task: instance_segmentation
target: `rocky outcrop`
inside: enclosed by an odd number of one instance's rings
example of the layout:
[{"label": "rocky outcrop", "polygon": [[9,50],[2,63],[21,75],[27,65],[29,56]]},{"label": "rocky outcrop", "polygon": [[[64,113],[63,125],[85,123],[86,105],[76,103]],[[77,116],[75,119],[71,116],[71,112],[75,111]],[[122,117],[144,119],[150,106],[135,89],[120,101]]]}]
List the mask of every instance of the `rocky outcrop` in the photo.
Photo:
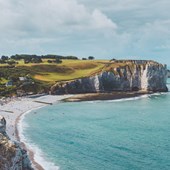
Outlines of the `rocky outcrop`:
[{"label": "rocky outcrop", "polygon": [[168,78],[170,78],[170,70],[168,70],[167,73]]},{"label": "rocky outcrop", "polygon": [[26,151],[23,149],[21,147],[19,143],[11,141],[7,134],[6,133],[6,123],[5,118],[0,116],[0,170],[33,170],[33,167],[32,169],[31,164]]},{"label": "rocky outcrop", "polygon": [[167,91],[166,83],[167,77],[167,70],[166,65],[163,65],[159,63],[153,61],[139,60],[117,60],[105,65],[103,69],[96,73],[95,73],[89,77],[87,77],[70,81],[59,82],[52,86],[51,89],[52,94],[68,94],[89,93],[103,92],[118,91],[142,91],[163,92]]}]

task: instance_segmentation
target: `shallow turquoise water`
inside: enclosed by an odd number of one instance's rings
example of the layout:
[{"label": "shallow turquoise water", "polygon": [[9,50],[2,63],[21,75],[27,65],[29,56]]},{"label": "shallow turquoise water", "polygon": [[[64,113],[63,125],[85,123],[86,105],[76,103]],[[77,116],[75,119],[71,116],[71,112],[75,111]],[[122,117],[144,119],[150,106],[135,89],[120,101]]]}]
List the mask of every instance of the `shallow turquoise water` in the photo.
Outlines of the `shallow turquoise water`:
[{"label": "shallow turquoise water", "polygon": [[112,101],[68,103],[59,103],[59,104],[42,108],[37,111],[32,111],[30,114],[26,115],[24,120],[29,126],[24,131],[24,135],[28,138],[30,142],[37,145],[43,152],[45,158],[61,168],[61,170],[141,170],[170,170],[170,94],[156,95],[136,100],[122,101]]}]

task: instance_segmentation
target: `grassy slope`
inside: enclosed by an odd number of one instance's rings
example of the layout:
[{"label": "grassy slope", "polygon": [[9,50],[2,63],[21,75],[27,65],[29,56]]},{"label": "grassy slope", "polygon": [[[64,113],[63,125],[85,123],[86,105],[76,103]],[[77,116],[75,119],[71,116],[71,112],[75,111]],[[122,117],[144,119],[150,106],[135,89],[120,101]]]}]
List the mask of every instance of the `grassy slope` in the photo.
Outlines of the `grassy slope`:
[{"label": "grassy slope", "polygon": [[[99,73],[103,71],[111,71],[116,72],[113,70],[117,67],[122,67],[126,65],[130,66],[133,64],[131,63],[116,63],[110,62],[107,60],[61,60],[64,61],[60,64],[50,63],[47,62],[47,60],[43,60],[43,63],[37,64],[28,63],[30,64],[24,64],[23,60],[20,60],[16,66],[13,72],[23,72],[26,74],[30,74],[35,80],[46,83],[51,84],[58,81],[70,80],[80,78],[91,76]],[[5,81],[4,79],[3,82]]]},{"label": "grassy slope", "polygon": [[[40,74],[35,74],[34,77],[35,79],[52,83],[58,81],[70,80],[80,78],[86,77],[90,76],[95,75],[103,71],[114,71],[113,69],[118,67],[122,67],[128,64],[126,63],[115,63],[111,62],[108,60],[92,60],[94,61],[88,60],[63,60],[63,63],[61,64],[56,64],[58,65],[44,63],[40,66],[39,64],[38,68],[42,67],[40,71],[36,71]],[[54,70],[49,71],[49,64],[52,70],[52,67]],[[56,70],[53,68],[57,67],[58,69]],[[33,67],[37,67],[35,66],[30,66]]]},{"label": "grassy slope", "polygon": [[70,63],[64,64],[64,63],[59,66],[64,68],[66,69],[62,71],[64,72],[47,72],[45,71],[40,74],[37,74],[34,76],[36,80],[37,79],[45,81],[57,81],[68,80],[90,76],[90,74],[102,68],[103,66],[103,64],[102,63],[94,62],[86,62],[88,63],[83,62],[79,62],[75,63]]},{"label": "grassy slope", "polygon": [[4,84],[7,83],[7,80],[3,78],[0,79],[0,84]]},{"label": "grassy slope", "polygon": [[[102,69],[105,65],[105,64],[109,62],[110,61],[104,60],[62,60],[64,61],[60,64],[48,63],[47,60],[43,60],[43,63],[37,64],[28,63],[30,64],[24,64],[23,60],[20,60],[16,66],[16,68],[17,68],[22,71],[23,69],[28,71],[32,76],[36,80],[52,84],[53,83],[57,81],[70,80],[84,77],[89,76],[94,73],[97,72]],[[1,64],[0,66],[5,66],[5,64]]]}]

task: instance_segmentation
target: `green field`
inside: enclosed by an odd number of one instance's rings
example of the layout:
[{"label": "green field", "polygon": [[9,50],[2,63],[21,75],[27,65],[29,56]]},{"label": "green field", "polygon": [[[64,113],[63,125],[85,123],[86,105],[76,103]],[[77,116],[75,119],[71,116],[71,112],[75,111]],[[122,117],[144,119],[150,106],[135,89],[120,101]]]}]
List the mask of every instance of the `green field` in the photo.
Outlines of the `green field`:
[{"label": "green field", "polygon": [[[22,73],[24,71],[29,74],[36,80],[50,83],[51,84],[58,81],[70,80],[80,78],[89,76],[101,70],[105,65],[105,64],[109,62],[110,61],[104,60],[62,60],[64,61],[60,64],[48,63],[46,59],[45,60],[44,58],[43,63],[37,63],[39,64],[34,63],[24,64],[24,61],[22,60],[17,61],[18,63],[15,68],[14,71],[14,72],[18,72]],[[7,64],[1,64],[0,66],[7,66]],[[0,82],[3,81],[3,82],[6,80],[2,79],[4,80],[0,80]]]},{"label": "green field", "polygon": [[0,78],[0,84],[4,84],[8,81],[6,79],[2,78]]},{"label": "green field", "polygon": [[[119,63],[115,63],[111,62],[108,60],[64,60],[63,59],[61,64],[47,63],[47,59],[43,59],[43,63],[34,63],[24,64],[23,60],[16,61],[18,62],[13,70],[15,70],[11,73],[14,74],[14,72],[19,72],[21,77],[21,75],[25,76],[25,74],[29,74],[30,75],[36,80],[52,84],[58,81],[62,81],[69,80],[86,77],[99,73],[102,71],[114,71],[113,69],[116,67],[120,67],[125,65],[126,64]],[[6,66],[6,64],[1,64],[0,66]],[[0,82],[3,81],[3,82],[6,80],[2,79],[4,80],[0,80]]]},{"label": "green field", "polygon": [[[68,80],[80,78],[89,76],[94,72],[101,69],[104,65],[103,63],[95,61],[87,62],[86,60],[85,62],[81,61],[76,61],[78,62],[72,61],[65,61],[65,62],[59,65],[55,66],[56,65],[50,65],[55,69],[59,69],[55,71],[51,71],[46,67],[46,69],[42,69],[42,71],[38,72],[34,77],[34,78],[39,80],[51,82],[52,81],[57,81]],[[46,66],[47,66],[48,65],[43,65]]]}]

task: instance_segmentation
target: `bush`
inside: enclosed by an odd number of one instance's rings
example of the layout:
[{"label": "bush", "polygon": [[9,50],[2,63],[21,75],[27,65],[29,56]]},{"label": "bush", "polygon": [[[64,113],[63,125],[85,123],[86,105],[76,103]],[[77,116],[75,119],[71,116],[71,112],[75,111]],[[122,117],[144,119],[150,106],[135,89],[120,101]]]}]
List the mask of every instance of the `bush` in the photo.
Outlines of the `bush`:
[{"label": "bush", "polygon": [[18,64],[13,60],[8,60],[10,61],[5,62],[10,65],[13,65]]},{"label": "bush", "polygon": [[55,63],[60,64],[62,63],[62,60],[61,60],[57,58],[56,57]]},{"label": "bush", "polygon": [[2,56],[1,59],[4,60],[4,61],[9,59],[9,57],[7,56]]},{"label": "bush", "polygon": [[89,56],[88,59],[90,60],[94,60],[94,57],[93,56]]},{"label": "bush", "polygon": [[53,60],[47,60],[48,63],[53,63],[55,61]]}]

